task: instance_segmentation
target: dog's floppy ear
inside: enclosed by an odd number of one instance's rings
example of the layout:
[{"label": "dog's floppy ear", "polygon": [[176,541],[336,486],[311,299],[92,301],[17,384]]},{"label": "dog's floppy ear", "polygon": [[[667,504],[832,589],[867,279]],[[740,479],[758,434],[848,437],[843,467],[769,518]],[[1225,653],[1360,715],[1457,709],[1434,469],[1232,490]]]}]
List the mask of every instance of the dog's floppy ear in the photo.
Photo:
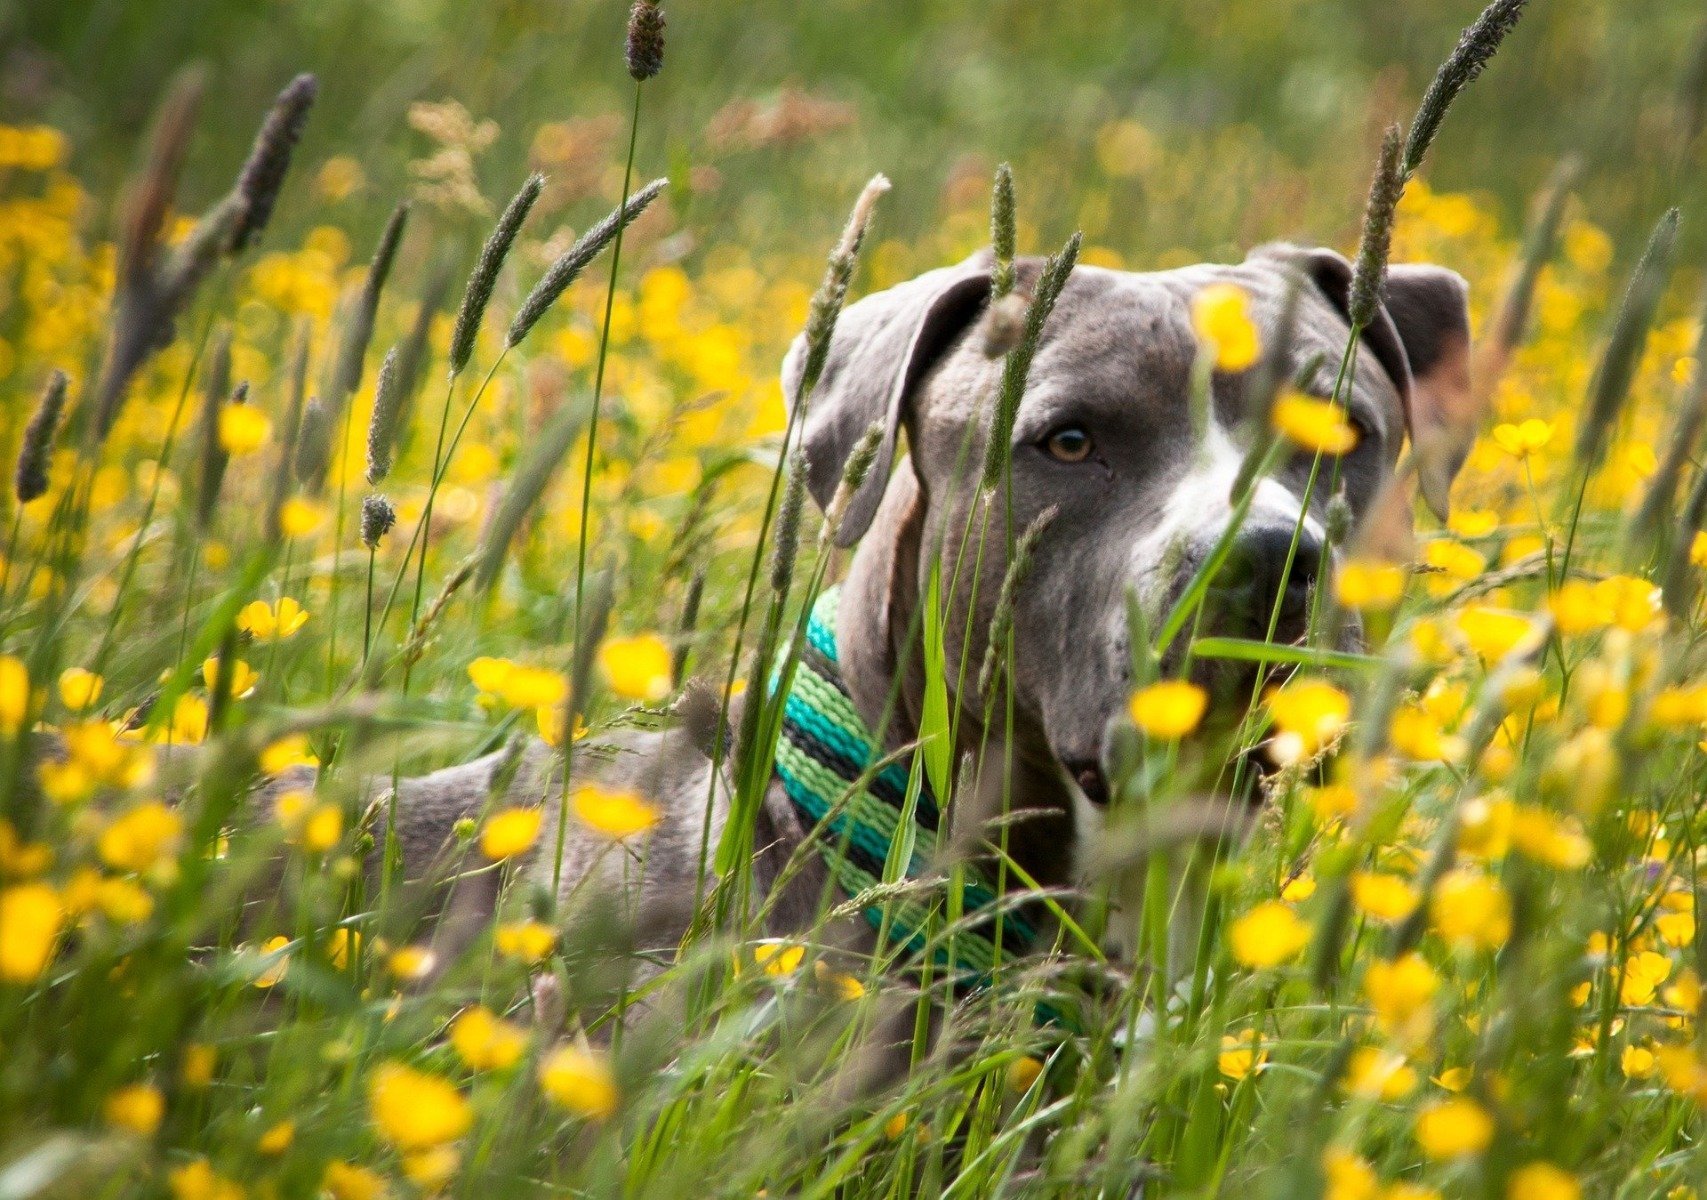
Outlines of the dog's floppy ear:
[{"label": "dog's floppy ear", "polygon": [[[1431,511],[1444,522],[1449,512],[1449,489],[1467,454],[1474,431],[1466,427],[1473,421],[1469,365],[1470,338],[1467,283],[1453,270],[1430,264],[1402,264],[1389,267],[1382,307],[1362,337],[1395,384],[1404,402],[1420,490]],[[1347,258],[1330,249],[1306,251],[1300,258],[1305,271],[1343,316],[1347,313],[1353,269]]]},{"label": "dog's floppy ear", "polygon": [[848,457],[863,434],[875,421],[883,424],[884,434],[875,463],[845,512],[835,540],[844,547],[853,544],[867,529],[882,497],[893,463],[898,434],[910,393],[953,342],[977,317],[988,300],[990,285],[989,257],[982,253],[958,265],[929,272],[854,303],[843,311],[834,331],[823,370],[810,397],[799,397],[805,358],[805,335],[797,336],[784,361],[781,374],[785,398],[791,407],[805,402],[803,444],[808,466],[807,485],[820,507],[828,506],[840,481]]}]

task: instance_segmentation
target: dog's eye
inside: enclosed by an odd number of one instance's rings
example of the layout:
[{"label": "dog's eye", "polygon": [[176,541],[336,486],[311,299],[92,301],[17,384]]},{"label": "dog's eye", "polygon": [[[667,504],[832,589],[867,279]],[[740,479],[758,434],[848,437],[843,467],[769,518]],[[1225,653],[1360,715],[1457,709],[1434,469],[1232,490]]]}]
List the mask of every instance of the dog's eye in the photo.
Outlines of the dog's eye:
[{"label": "dog's eye", "polygon": [[1094,446],[1091,437],[1085,430],[1077,426],[1064,426],[1050,433],[1043,444],[1049,455],[1058,461],[1071,464],[1084,462],[1090,455]]}]

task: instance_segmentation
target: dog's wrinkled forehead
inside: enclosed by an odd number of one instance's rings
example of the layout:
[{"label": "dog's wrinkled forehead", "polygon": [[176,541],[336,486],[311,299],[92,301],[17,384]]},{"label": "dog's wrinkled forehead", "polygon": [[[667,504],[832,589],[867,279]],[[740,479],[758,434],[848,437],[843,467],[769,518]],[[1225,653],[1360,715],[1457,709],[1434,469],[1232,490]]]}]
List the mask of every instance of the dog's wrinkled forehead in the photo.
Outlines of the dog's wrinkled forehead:
[{"label": "dog's wrinkled forehead", "polygon": [[[1143,273],[1080,267],[1072,273],[1046,326],[1014,434],[1068,397],[1080,404],[1118,406],[1147,417],[1143,441],[1164,442],[1187,421],[1191,365],[1199,351],[1191,325],[1191,299],[1212,282],[1233,282],[1243,289],[1265,341],[1289,330],[1284,370],[1305,390],[1328,395],[1350,334],[1346,312],[1352,265],[1336,252],[1279,245],[1256,250],[1242,263]],[[782,368],[785,394],[792,405],[806,404],[803,440],[811,491],[821,505],[828,503],[854,446],[874,423],[882,434],[876,461],[846,510],[837,540],[848,546],[868,527],[885,490],[902,428],[915,436],[935,423],[967,416],[988,398],[1002,367],[999,351],[991,353],[990,258],[981,254],[866,297],[843,312],[809,396],[802,396],[809,358],[803,338],[797,338]],[[1421,264],[1391,268],[1385,298],[1360,336],[1348,386],[1339,391],[1356,421],[1380,445],[1380,462],[1391,468],[1405,435],[1429,437],[1449,432],[1468,391],[1468,325],[1465,281],[1445,268]],[[1428,455],[1421,479],[1424,497],[1443,519],[1447,487],[1462,459],[1462,449]],[[1228,429],[1242,418],[1243,380],[1215,376],[1215,414]],[[1021,294],[1035,286],[1041,263],[1026,259],[1019,264]],[[941,450],[915,444],[915,468]],[[1295,321],[1281,317],[1290,296],[1295,303]]]},{"label": "dog's wrinkled forehead", "polygon": [[[1294,315],[1287,327],[1286,381],[1310,394],[1331,395],[1349,331],[1344,315],[1321,289],[1299,277],[1288,259],[1276,254],[1233,265],[1201,265],[1150,274],[1080,267],[1070,279],[1047,326],[1029,382],[1026,403],[1043,421],[1057,404],[1140,406],[1158,435],[1184,431],[1193,366],[1201,350],[1192,323],[1192,299],[1211,284],[1232,283],[1246,294],[1249,313],[1265,347],[1280,336],[1290,292]],[[1394,342],[1358,357],[1342,399],[1357,409],[1360,424],[1381,440],[1389,462],[1395,457],[1406,428],[1409,371],[1402,353],[1392,353]],[[1228,430],[1244,418],[1245,379],[1217,373],[1212,382],[1216,422]],[[958,355],[978,354],[978,338],[968,338]]]}]

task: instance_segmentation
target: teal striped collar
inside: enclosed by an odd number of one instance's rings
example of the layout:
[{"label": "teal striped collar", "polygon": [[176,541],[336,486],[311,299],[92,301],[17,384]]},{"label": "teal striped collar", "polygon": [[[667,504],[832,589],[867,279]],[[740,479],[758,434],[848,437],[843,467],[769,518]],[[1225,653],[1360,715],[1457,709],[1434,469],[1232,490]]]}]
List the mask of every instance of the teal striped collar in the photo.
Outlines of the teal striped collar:
[{"label": "teal striped collar", "polygon": [[987,977],[999,962],[1026,953],[1035,942],[1035,930],[1022,914],[1006,907],[996,912],[996,894],[984,874],[969,864],[960,871],[959,907],[962,917],[950,930],[948,906],[952,884],[944,878],[940,890],[910,890],[904,895],[871,895],[884,881],[884,868],[897,842],[912,788],[911,855],[901,876],[916,880],[941,879],[936,861],[943,814],[921,770],[914,770],[908,757],[886,762],[873,734],[859,714],[840,675],[835,633],[839,588],[821,592],[811,611],[806,637],[787,696],[774,769],[803,823],[816,830],[820,850],[833,879],[851,897],[872,896],[863,914],[891,943],[976,977]]}]

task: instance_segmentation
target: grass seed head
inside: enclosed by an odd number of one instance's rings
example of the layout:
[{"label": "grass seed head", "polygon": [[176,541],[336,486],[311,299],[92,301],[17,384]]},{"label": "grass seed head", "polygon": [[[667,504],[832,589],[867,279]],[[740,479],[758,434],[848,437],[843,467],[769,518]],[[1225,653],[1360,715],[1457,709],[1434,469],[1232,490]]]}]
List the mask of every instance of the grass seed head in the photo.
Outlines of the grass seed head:
[{"label": "grass seed head", "polygon": [[536,173],[529,177],[505,209],[485,243],[469,279],[457,314],[452,337],[449,361],[451,376],[456,377],[465,369],[472,354],[478,330],[494,289],[496,280],[528,214],[540,196],[545,178]]},{"label": "grass seed head", "polygon": [[309,400],[302,411],[295,452],[294,467],[296,478],[309,492],[317,494],[323,486],[329,468],[333,437],[334,412],[319,396]]},{"label": "grass seed head", "polygon": [[1013,290],[1015,282],[1014,260],[1016,255],[1016,207],[1011,165],[1003,161],[996,169],[992,193],[991,214],[991,239],[995,265],[992,275],[992,303],[999,301]]},{"label": "grass seed head", "polygon": [[804,336],[806,347],[796,403],[806,403],[826,363],[831,338],[850,286],[860,247],[865,237],[876,202],[891,186],[888,178],[879,173],[869,181],[857,199],[844,230],[828,260],[824,277],[810,303]]},{"label": "grass seed head", "polygon": [[390,471],[397,434],[397,423],[402,407],[398,365],[399,348],[393,346],[383,359],[376,385],[375,397],[367,437],[366,479],[371,486],[380,483]]},{"label": "grass seed head", "polygon": [[269,220],[318,89],[317,78],[305,72],[297,76],[281,91],[264,121],[238,179],[235,191],[245,202],[244,215],[233,231],[230,245],[234,253],[244,250],[263,232]]},{"label": "grass seed head", "polygon": [[1368,328],[1383,300],[1395,213],[1405,187],[1405,177],[1400,168],[1401,133],[1398,124],[1389,126],[1385,134],[1376,169],[1368,194],[1359,248],[1349,292],[1348,313],[1351,325],[1356,329]]},{"label": "grass seed head", "polygon": [[1661,297],[1673,266],[1673,256],[1679,221],[1679,209],[1669,208],[1657,223],[1633,274],[1612,327],[1608,343],[1594,376],[1575,448],[1575,460],[1591,469],[1599,464],[1608,436],[1629,393]]},{"label": "grass seed head", "polygon": [[995,611],[992,618],[990,636],[978,676],[978,694],[987,696],[997,674],[999,660],[1005,650],[1013,624],[1018,589],[1023,583],[1031,568],[1036,548],[1058,511],[1054,505],[1041,512],[1026,528],[1016,542],[1001,586]]},{"label": "grass seed head", "polygon": [[35,411],[23,432],[15,475],[15,494],[20,504],[28,503],[44,494],[48,487],[48,468],[56,435],[62,418],[69,381],[64,371],[56,369],[51,372]]},{"label": "grass seed head", "polygon": [[625,51],[626,64],[630,75],[639,83],[658,75],[662,67],[664,55],[666,19],[659,4],[654,0],[635,0],[628,21]]},{"label": "grass seed head", "polygon": [[[825,537],[834,538],[853,499],[863,485],[875,462],[886,431],[884,422],[874,421],[869,425],[851,451],[844,467],[843,474],[827,508],[823,527]],[[804,467],[803,462],[796,465]]]},{"label": "grass seed head", "polygon": [[1077,261],[1083,235],[1076,231],[1059,252],[1046,261],[1026,312],[1023,333],[1005,361],[987,444],[981,486],[988,491],[999,482],[1006,467],[1011,449],[1009,443],[1030,368],[1046,322]]},{"label": "grass seed head", "polygon": [[366,352],[371,341],[380,297],[392,267],[407,220],[408,208],[407,203],[396,206],[387,222],[368,269],[360,297],[348,318],[339,358],[333,400],[340,406],[359,389],[364,372]]},{"label": "grass seed head", "polygon": [[1470,26],[1463,31],[1455,48],[1438,70],[1423,98],[1406,139],[1402,161],[1403,173],[1407,178],[1419,168],[1449,109],[1463,89],[1478,77],[1521,17],[1527,0],[1493,0]]},{"label": "grass seed head", "polygon": [[[198,429],[200,477],[197,492],[197,528],[203,532],[210,526],[228,457],[219,435],[220,413],[228,397],[231,356],[231,331],[222,327],[211,346],[203,376],[203,390]],[[246,399],[246,384],[240,391]]]},{"label": "grass seed head", "polygon": [[360,515],[360,538],[370,551],[376,550],[381,539],[394,527],[396,520],[395,508],[385,496],[375,493],[364,497]]},{"label": "grass seed head", "polygon": [[563,293],[598,255],[662,193],[668,181],[661,178],[652,181],[587,231],[551,265],[526,298],[514,318],[507,335],[507,346],[514,347],[520,343]]},{"label": "grass seed head", "polygon": [[786,483],[776,515],[771,575],[772,591],[779,596],[786,595],[793,576],[798,546],[800,524],[804,503],[807,464],[803,450],[796,449],[790,458]]}]

